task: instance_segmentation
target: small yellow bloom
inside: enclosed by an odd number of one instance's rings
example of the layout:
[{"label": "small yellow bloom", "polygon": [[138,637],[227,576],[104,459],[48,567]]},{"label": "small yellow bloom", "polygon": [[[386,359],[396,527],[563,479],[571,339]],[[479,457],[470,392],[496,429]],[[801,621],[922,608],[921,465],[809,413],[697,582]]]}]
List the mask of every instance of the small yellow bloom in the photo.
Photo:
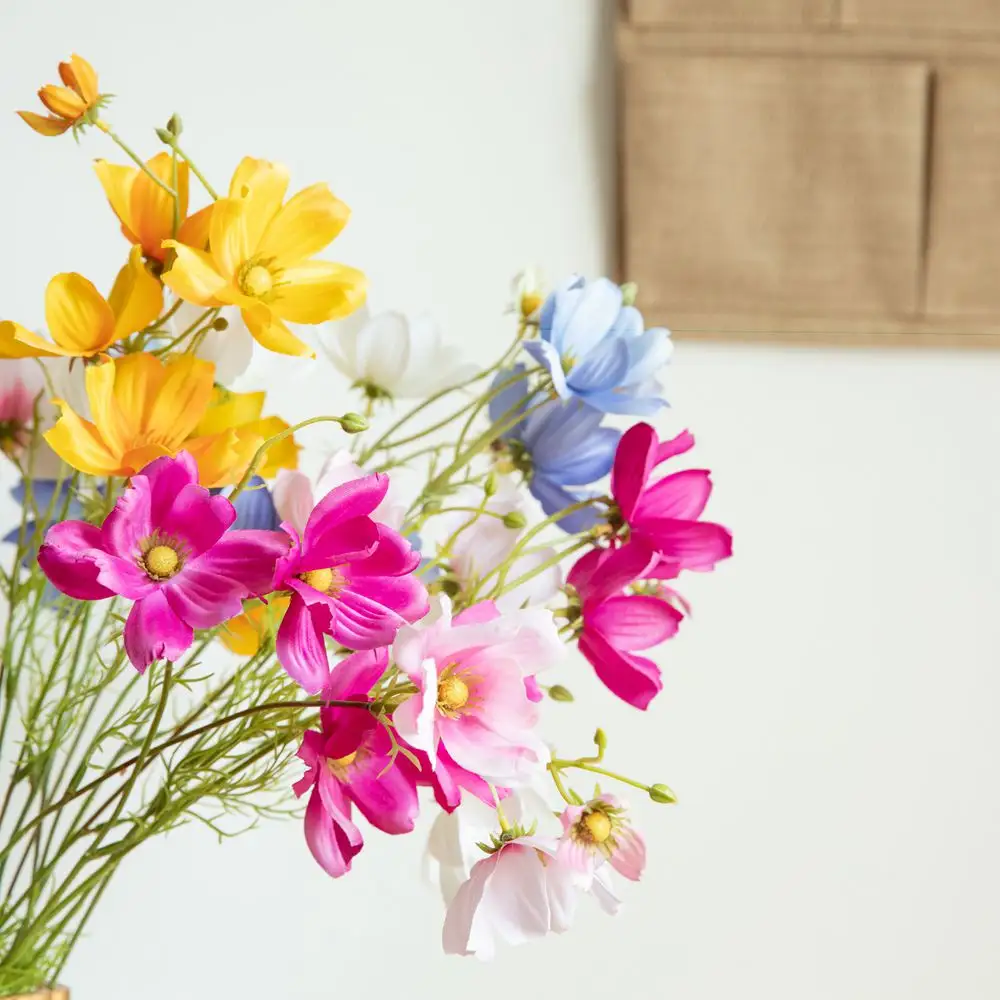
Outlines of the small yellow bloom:
[{"label": "small yellow bloom", "polygon": [[346,316],[357,309],[365,300],[366,280],[362,272],[341,264],[311,259],[340,233],[349,218],[349,209],[322,183],[305,189],[283,204],[288,182],[286,167],[246,157],[233,175],[228,196],[214,203],[210,228],[210,251],[199,250],[172,239],[163,244],[175,252],[162,279],[181,298],[204,307],[238,306],[252,335],[262,346],[277,353],[314,356],[314,352],[290,331],[286,323],[316,324]]},{"label": "small yellow bloom", "polygon": [[[145,257],[162,262],[168,252],[161,244],[173,236],[174,206],[172,197],[145,173],[136,167],[115,164],[99,159],[93,165],[112,209],[120,221],[124,236],[132,243],[140,246]],[[180,206],[181,225],[176,239],[189,246],[203,248],[207,246],[212,205],[188,216],[189,180],[189,165],[181,160],[177,166],[177,189]],[[172,155],[163,151],[146,162],[147,169],[168,186],[172,186]]]},{"label": "small yellow bloom", "polygon": [[277,596],[270,599],[267,604],[257,604],[249,608],[242,614],[226,621],[219,636],[225,646],[238,655],[250,657],[259,651],[263,642],[274,635],[290,603],[290,597]]},{"label": "small yellow bloom", "polygon": [[59,274],[49,282],[45,297],[46,322],[52,337],[50,341],[14,322],[0,322],[0,358],[47,357],[92,357],[105,351],[112,344],[147,326],[159,316],[163,306],[163,291],[160,282],[151,275],[144,265],[140,249],[135,247],[119,273],[107,301],[89,280],[76,273]]},{"label": "small yellow bloom", "polygon": [[98,77],[92,66],[83,58],[74,53],[69,62],[59,63],[59,74],[64,86],[52,85],[43,86],[37,94],[51,114],[46,116],[26,111],[19,111],[18,115],[35,131],[46,136],[60,135],[85,119],[89,112],[101,105],[102,97],[98,90]]}]

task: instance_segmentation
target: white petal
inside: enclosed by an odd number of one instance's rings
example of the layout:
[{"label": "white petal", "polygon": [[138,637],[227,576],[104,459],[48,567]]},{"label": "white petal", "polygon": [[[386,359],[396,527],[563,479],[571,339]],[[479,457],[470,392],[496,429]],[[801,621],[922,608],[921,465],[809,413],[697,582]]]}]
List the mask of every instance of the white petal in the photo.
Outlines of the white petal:
[{"label": "white petal", "polygon": [[222,315],[230,325],[224,330],[210,329],[204,336],[195,353],[199,357],[215,364],[215,381],[225,386],[231,386],[250,366],[254,352],[254,340],[242,319],[240,311],[234,308],[223,310]]},{"label": "white petal", "polygon": [[363,377],[363,373],[359,369],[359,343],[363,331],[369,323],[370,315],[367,305],[364,305],[349,316],[342,320],[324,325],[320,331],[317,339],[321,350],[336,368],[353,382]]},{"label": "white petal", "polygon": [[409,326],[405,317],[398,313],[386,312],[372,318],[359,336],[357,362],[358,378],[368,381],[394,395],[409,362],[410,340]]},{"label": "white petal", "polygon": [[314,505],[314,495],[309,478],[301,471],[282,469],[278,474],[271,491],[274,504],[281,520],[288,522],[299,532],[303,532]]}]

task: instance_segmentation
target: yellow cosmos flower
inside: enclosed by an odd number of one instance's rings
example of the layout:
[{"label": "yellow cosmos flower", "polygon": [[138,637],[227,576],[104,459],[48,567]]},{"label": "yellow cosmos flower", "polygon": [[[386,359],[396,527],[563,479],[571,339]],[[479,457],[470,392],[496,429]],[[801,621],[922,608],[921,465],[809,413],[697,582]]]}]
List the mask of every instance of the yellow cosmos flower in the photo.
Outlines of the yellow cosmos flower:
[{"label": "yellow cosmos flower", "polygon": [[290,597],[274,596],[266,604],[258,603],[249,608],[243,613],[225,622],[219,637],[228,649],[240,656],[252,656],[259,651],[263,642],[274,635],[290,603]]},{"label": "yellow cosmos flower", "polygon": [[266,349],[282,354],[315,356],[313,351],[289,330],[285,322],[315,324],[346,316],[358,308],[366,297],[366,279],[360,271],[341,264],[311,259],[340,233],[349,218],[349,209],[322,183],[305,189],[283,204],[288,182],[286,167],[246,157],[234,173],[228,196],[215,202],[210,225],[210,251],[202,251],[171,239],[164,244],[176,253],[162,279],[180,298],[205,307],[238,306],[253,337]]},{"label": "yellow cosmos flower", "polygon": [[65,86],[51,85],[42,86],[37,95],[51,114],[46,116],[26,111],[19,111],[18,115],[35,131],[46,136],[60,135],[82,121],[91,110],[100,107],[102,98],[98,90],[98,77],[92,66],[83,58],[74,53],[69,61],[60,63],[58,68],[60,77]]},{"label": "yellow cosmos flower", "polygon": [[[168,251],[161,245],[173,235],[174,206],[172,197],[145,173],[136,167],[114,164],[99,159],[93,165],[113,211],[119,219],[124,236],[132,243],[140,246],[145,257],[162,262]],[[212,204],[188,217],[189,179],[188,163],[180,161],[177,166],[177,188],[182,223],[177,235],[179,242],[201,249],[207,245]],[[169,187],[173,183],[171,154],[164,151],[146,162],[147,169]]]},{"label": "yellow cosmos flower", "polygon": [[128,261],[119,273],[107,301],[89,280],[74,272],[56,275],[48,284],[45,297],[46,323],[53,339],[49,341],[19,324],[10,321],[0,322],[0,358],[47,357],[92,357],[105,351],[110,345],[147,326],[159,316],[163,306],[163,291],[160,282],[151,275],[144,265],[140,249],[136,246],[130,254]]}]

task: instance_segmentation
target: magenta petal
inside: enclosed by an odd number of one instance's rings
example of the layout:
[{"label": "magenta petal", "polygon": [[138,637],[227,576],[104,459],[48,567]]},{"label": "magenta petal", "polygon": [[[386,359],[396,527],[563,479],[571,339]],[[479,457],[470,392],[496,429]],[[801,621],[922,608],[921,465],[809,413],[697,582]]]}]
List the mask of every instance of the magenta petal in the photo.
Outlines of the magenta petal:
[{"label": "magenta petal", "polygon": [[243,609],[242,601],[247,591],[237,582],[214,573],[196,564],[185,568],[178,576],[162,585],[162,589],[172,609],[180,619],[198,630],[212,628],[240,614]]},{"label": "magenta petal", "polygon": [[332,668],[329,682],[323,691],[323,698],[329,700],[347,700],[364,699],[386,671],[388,664],[388,650],[383,648],[353,653]]},{"label": "magenta petal", "polygon": [[[161,524],[180,492],[189,484],[198,484],[199,474],[196,462],[188,452],[182,450],[174,457],[161,457],[146,465],[140,473],[145,479],[151,494],[151,516],[154,524]],[[131,481],[135,482],[136,476]]]},{"label": "magenta petal", "polygon": [[617,448],[611,479],[611,492],[627,521],[631,519],[632,512],[652,471],[658,440],[656,432],[649,423],[639,423],[628,430],[622,437]]},{"label": "magenta petal", "polygon": [[389,484],[389,477],[383,474],[374,474],[363,478],[344,483],[330,491],[316,506],[309,518],[304,533],[304,548],[309,551],[316,539],[320,539],[338,525],[351,519],[370,515],[384,498]]},{"label": "magenta petal", "polygon": [[188,649],[193,641],[193,630],[178,618],[171,609],[162,591],[156,591],[134,603],[127,619],[124,631],[124,646],[131,663],[142,674],[154,660],[176,660]]},{"label": "magenta petal", "polygon": [[331,636],[347,648],[361,650],[391,645],[398,631],[406,623],[400,616],[380,603],[356,592],[353,588],[339,594],[336,603],[336,612],[331,625]]},{"label": "magenta petal", "polygon": [[567,584],[573,588],[582,596],[588,592],[603,556],[606,550],[595,548],[583,554],[569,571],[566,580]]},{"label": "magenta petal", "polygon": [[640,709],[646,709],[653,698],[662,688],[661,672],[654,662],[639,655],[623,653],[617,650],[599,633],[585,630],[579,640],[579,650],[593,666],[598,677],[611,692],[624,701]]},{"label": "magenta petal", "polygon": [[112,555],[100,554],[94,558],[99,567],[98,582],[121,596],[134,600],[141,599],[157,589],[158,584],[151,580],[135,561]]},{"label": "magenta petal", "polygon": [[140,552],[140,543],[152,535],[156,526],[152,516],[152,495],[150,486],[145,476],[137,475],[132,478],[131,483],[118,498],[110,514],[105,518],[102,527],[105,548],[116,555],[129,560],[135,560]]},{"label": "magenta petal", "polygon": [[386,757],[376,755],[366,759],[363,766],[352,768],[345,791],[372,825],[388,834],[403,834],[413,830],[419,810],[419,803],[415,784]]},{"label": "magenta petal", "polygon": [[414,550],[408,542],[397,532],[381,524],[376,524],[378,536],[378,543],[372,554],[351,565],[352,576],[360,575],[377,576],[397,576],[412,573],[420,563],[420,553]]},{"label": "magenta petal", "polygon": [[614,597],[608,599],[585,615],[585,628],[598,630],[610,643],[621,649],[629,651],[649,649],[667,640],[676,634],[684,615],[670,604],[654,596],[639,595]]},{"label": "magenta petal", "polygon": [[706,470],[684,470],[664,478],[645,491],[629,521],[634,526],[640,524],[644,518],[653,517],[695,520],[701,515],[712,492],[711,474]]},{"label": "magenta petal", "polygon": [[[278,660],[291,678],[301,685],[309,694],[315,694],[324,688],[330,677],[329,661],[323,634],[313,613],[313,607],[308,606],[297,595],[292,597],[289,607],[279,627],[276,639],[276,649]],[[316,614],[323,614],[321,605]]]},{"label": "magenta petal", "polygon": [[171,505],[155,525],[167,539],[176,539],[189,557],[197,557],[215,545],[236,519],[236,511],[233,505],[227,498],[220,495],[213,496],[203,487],[193,483],[184,486],[175,496]]},{"label": "magenta petal", "polygon": [[310,797],[305,816],[304,828],[307,844],[315,860],[331,877],[340,877],[350,870],[352,860],[363,848],[363,839],[360,831],[350,818],[349,809],[338,809],[333,815],[329,812],[317,786]]},{"label": "magenta petal", "polygon": [[395,613],[408,623],[415,622],[427,614],[429,607],[427,591],[420,579],[412,575],[380,577],[372,576],[355,576],[355,568],[351,566],[349,592],[363,596]]},{"label": "magenta petal", "polygon": [[65,521],[50,527],[40,548],[37,557],[39,565],[51,583],[64,594],[79,600],[99,600],[114,596],[116,592],[98,582],[100,568],[95,556],[104,556],[103,537],[99,528],[81,521]]},{"label": "magenta petal", "polygon": [[378,543],[378,525],[368,517],[356,517],[337,524],[332,524],[321,533],[313,533],[304,545],[299,562],[299,569],[303,571],[326,568],[364,559],[374,552]]},{"label": "magenta petal", "polygon": [[669,459],[685,453],[693,448],[695,444],[695,439],[689,431],[685,430],[671,440],[659,444],[656,454],[656,466]]},{"label": "magenta petal", "polygon": [[251,529],[230,530],[206,553],[189,565],[224,576],[239,583],[249,595],[258,596],[271,591],[277,560],[288,554],[288,537],[281,532]]},{"label": "magenta petal", "polygon": [[657,561],[657,555],[647,544],[633,540],[621,548],[602,551],[600,559],[591,566],[592,571],[586,581],[575,585],[583,600],[585,606],[603,601],[607,597],[620,592],[627,586],[643,576],[650,566]]},{"label": "magenta petal", "polygon": [[732,556],[732,537],[729,531],[720,525],[708,522],[678,520],[661,518],[651,518],[643,521],[641,532],[641,539],[651,545],[666,559],[678,563],[681,568],[693,570],[710,570],[718,562]]}]

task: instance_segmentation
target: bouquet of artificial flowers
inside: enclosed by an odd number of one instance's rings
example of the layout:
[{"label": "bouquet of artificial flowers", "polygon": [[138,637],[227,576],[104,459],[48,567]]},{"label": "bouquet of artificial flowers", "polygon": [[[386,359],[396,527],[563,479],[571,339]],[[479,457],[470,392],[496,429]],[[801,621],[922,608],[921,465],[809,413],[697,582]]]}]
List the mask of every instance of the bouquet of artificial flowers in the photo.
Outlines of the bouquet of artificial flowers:
[{"label": "bouquet of artificial flowers", "polygon": [[[149,838],[196,819],[223,836],[304,801],[305,844],[328,876],[344,876],[364,847],[364,826],[392,835],[413,831],[421,804],[437,809],[429,849],[448,904],[442,939],[447,952],[489,958],[497,946],[568,929],[580,895],[592,895],[610,913],[619,907],[609,870],[637,881],[645,864],[645,846],[615,790],[622,784],[667,804],[672,791],[610,771],[602,730],[581,757],[558,756],[545,740],[543,701],[570,702],[566,650],[576,647],[612,695],[644,710],[661,689],[660,670],[643,652],[673,637],[688,610],[673,583],[685,571],[707,571],[731,554],[730,534],[702,517],[712,487],[708,471],[668,469],[695,444],[688,432],[663,442],[644,418],[665,405],[656,376],[671,354],[667,330],[645,328],[632,287],[573,277],[546,294],[527,276],[517,286],[511,347],[485,371],[457,364],[430,322],[365,312],[366,282],[359,270],[318,257],[348,221],[348,208],[320,183],[288,196],[289,172],[279,164],[245,157],[220,195],[182,147],[180,118],[155,131],[163,150],[144,160],[111,128],[93,67],[75,55],[39,94],[50,114],[19,113],[42,136],[98,130],[131,162],[95,161],[95,172],[125,238],[124,264],[106,297],[81,273],[58,274],[44,291],[45,335],[8,319],[0,327],[0,443],[13,471],[20,518],[5,536],[11,554],[0,574],[5,616],[0,657],[0,996],[53,981],[122,859]],[[327,324],[318,343],[358,394],[357,412],[315,416],[294,426],[267,412],[265,394],[234,389],[254,350],[313,357],[299,327]],[[299,434],[321,421],[339,425],[351,446],[328,455],[316,480],[298,470]],[[596,778],[604,785],[585,795],[574,784]],[[194,181],[204,190],[204,207],[192,210]],[[625,433],[609,424],[608,414],[629,418]]]}]

